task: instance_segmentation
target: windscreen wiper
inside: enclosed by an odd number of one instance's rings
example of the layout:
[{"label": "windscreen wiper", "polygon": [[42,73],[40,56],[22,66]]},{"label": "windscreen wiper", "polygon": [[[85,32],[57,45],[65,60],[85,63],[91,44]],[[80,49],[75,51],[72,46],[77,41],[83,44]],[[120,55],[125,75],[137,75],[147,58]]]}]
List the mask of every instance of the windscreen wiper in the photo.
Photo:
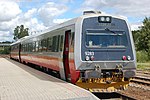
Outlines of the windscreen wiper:
[{"label": "windscreen wiper", "polygon": [[110,32],[116,34],[116,33],[108,28],[105,29],[105,30]]}]

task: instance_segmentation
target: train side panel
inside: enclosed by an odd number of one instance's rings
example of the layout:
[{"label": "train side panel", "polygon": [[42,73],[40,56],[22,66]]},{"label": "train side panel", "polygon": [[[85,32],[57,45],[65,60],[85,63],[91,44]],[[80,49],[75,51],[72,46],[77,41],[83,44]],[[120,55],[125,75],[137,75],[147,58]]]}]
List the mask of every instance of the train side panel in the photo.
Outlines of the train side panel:
[{"label": "train side panel", "polygon": [[[41,35],[40,36],[27,39],[21,43],[22,47],[21,48],[21,61],[25,63],[32,63],[39,66],[43,67],[46,71],[50,70],[57,71],[60,75],[61,78],[65,80],[70,81],[73,83],[74,83],[78,80],[79,74],[79,72],[76,72],[76,67],[74,63],[74,45],[75,25],[73,24],[74,25],[67,26],[63,28],[55,30],[51,32],[46,33]],[[66,61],[64,61],[65,57],[64,50],[66,49],[65,44],[65,40],[66,36],[65,34],[68,30],[69,32],[67,37],[68,45],[68,60],[67,65],[65,65]]]}]

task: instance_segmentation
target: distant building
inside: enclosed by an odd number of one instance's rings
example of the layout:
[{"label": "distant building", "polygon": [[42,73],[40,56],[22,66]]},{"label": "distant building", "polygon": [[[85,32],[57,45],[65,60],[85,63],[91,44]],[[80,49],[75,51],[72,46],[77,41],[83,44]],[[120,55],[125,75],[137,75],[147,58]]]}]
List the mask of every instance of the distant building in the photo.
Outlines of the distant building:
[{"label": "distant building", "polygon": [[4,50],[5,47],[10,47],[10,43],[1,43],[0,46],[0,50]]}]

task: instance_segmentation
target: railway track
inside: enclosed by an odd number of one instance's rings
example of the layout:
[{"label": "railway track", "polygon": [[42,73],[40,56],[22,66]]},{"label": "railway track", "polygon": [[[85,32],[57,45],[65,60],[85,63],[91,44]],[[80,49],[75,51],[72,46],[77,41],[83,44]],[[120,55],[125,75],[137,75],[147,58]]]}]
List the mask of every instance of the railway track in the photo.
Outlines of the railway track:
[{"label": "railway track", "polygon": [[1,54],[0,53],[0,58],[9,58],[9,55]]},{"label": "railway track", "polygon": [[150,78],[149,77],[137,76],[135,77],[130,81],[132,82],[145,85],[150,86]]},{"label": "railway track", "polygon": [[138,74],[130,81],[130,86],[132,86],[144,89],[145,90],[150,90],[150,75],[146,74],[141,73],[143,74],[139,73],[136,73]]},{"label": "railway track", "polygon": [[118,93],[120,96],[121,100],[137,100],[135,98],[128,96],[127,95]]},{"label": "railway track", "polygon": [[[128,99],[121,99],[124,100],[134,100],[134,98],[137,100],[137,99],[142,100],[146,100],[144,99],[149,100],[149,94],[148,94],[150,91],[150,75],[149,71],[146,71],[146,73],[142,71],[139,72],[138,70],[137,73],[135,77],[131,80],[129,85],[129,89],[128,89],[124,91],[121,91],[118,93],[123,94],[123,98],[125,94],[125,98],[132,97]],[[127,94],[127,97],[126,96]]]},{"label": "railway track", "polygon": [[138,70],[137,69],[137,74],[141,74],[150,75],[150,69],[146,69],[146,71]]}]

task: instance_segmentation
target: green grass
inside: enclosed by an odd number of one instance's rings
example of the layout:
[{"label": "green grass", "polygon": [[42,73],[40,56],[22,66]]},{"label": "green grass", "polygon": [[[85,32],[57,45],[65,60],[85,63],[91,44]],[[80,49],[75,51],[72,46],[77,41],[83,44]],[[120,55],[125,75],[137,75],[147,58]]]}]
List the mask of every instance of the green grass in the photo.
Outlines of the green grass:
[{"label": "green grass", "polygon": [[148,63],[137,63],[137,70],[146,70],[150,71],[150,62],[146,62]]},{"label": "green grass", "polygon": [[138,51],[136,52],[137,62],[140,63],[148,63],[146,62],[150,61],[149,57],[148,56],[147,52],[143,51]]},{"label": "green grass", "polygon": [[150,58],[147,53],[148,52],[142,51],[138,51],[136,52],[137,62],[137,70],[149,70],[150,72]]}]

